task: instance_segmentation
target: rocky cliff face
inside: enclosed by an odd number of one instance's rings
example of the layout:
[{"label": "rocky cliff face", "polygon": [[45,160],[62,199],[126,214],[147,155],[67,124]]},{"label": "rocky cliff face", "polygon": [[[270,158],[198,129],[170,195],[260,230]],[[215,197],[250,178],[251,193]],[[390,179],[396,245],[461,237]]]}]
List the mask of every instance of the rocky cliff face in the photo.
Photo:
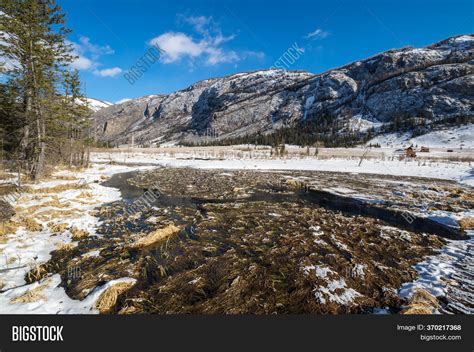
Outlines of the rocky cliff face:
[{"label": "rocky cliff face", "polygon": [[132,135],[137,144],[220,140],[248,135],[270,133],[283,127],[305,124],[317,124],[322,117],[340,121],[339,128],[360,130],[389,123],[397,119],[421,117],[427,122],[462,116],[472,120],[474,95],[474,35],[464,35],[450,38],[424,48],[406,48],[388,51],[321,74],[272,70],[243,73],[201,81],[184,90],[167,95],[148,96],[105,108],[95,114],[97,138],[117,144],[129,143]]}]

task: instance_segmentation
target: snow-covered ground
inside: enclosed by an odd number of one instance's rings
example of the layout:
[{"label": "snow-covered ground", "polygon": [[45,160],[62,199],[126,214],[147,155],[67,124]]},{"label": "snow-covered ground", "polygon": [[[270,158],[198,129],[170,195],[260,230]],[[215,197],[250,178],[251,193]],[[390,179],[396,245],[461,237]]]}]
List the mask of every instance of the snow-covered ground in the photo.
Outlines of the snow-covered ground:
[{"label": "snow-covered ground", "polygon": [[445,129],[434,131],[427,134],[411,138],[412,134],[409,132],[398,134],[400,133],[391,133],[378,136],[368,142],[367,145],[372,144],[378,144],[382,147],[407,147],[411,145],[420,147],[423,146],[435,148],[470,149],[474,149],[474,124],[469,124],[462,127]]},{"label": "snow-covered ground", "polygon": [[[28,216],[43,226],[43,231],[35,232],[26,231],[25,227],[19,227],[15,233],[6,236],[6,241],[0,242],[0,281],[2,293],[0,293],[0,312],[4,314],[64,314],[97,313],[93,306],[95,302],[102,292],[115,283],[111,282],[94,290],[88,294],[85,300],[79,301],[70,299],[59,285],[61,281],[59,275],[51,276],[27,286],[24,275],[37,266],[49,260],[51,251],[65,244],[74,244],[71,238],[71,228],[75,227],[80,230],[85,230],[92,236],[100,224],[98,218],[91,214],[92,210],[100,205],[121,199],[121,195],[118,189],[101,186],[98,182],[106,176],[138,169],[150,169],[147,167],[107,166],[96,165],[82,172],[61,171],[54,176],[76,177],[76,180],[56,180],[44,182],[30,186],[36,189],[54,187],[60,185],[76,184],[87,185],[85,189],[70,189],[57,193],[25,193],[13,204],[19,211],[20,217],[22,210],[33,212]],[[48,225],[51,221],[57,224],[67,224],[69,229],[59,234],[54,234]],[[58,210],[52,219],[44,219],[38,216],[39,212]],[[34,210],[34,207],[45,203],[49,204]],[[87,197],[80,196],[82,192],[87,192]],[[59,203],[55,204],[55,198]]]},{"label": "snow-covered ground", "polygon": [[[448,300],[450,308],[460,311],[467,314],[473,314],[474,310],[472,306],[472,277],[474,273],[474,231],[468,231],[469,240],[463,241],[448,241],[448,244],[442,248],[439,254],[427,257],[424,261],[414,266],[420,276],[414,281],[403,284],[399,292],[400,296],[406,298],[410,298],[416,290],[420,288],[439,298],[450,296]],[[471,306],[465,303],[471,301]],[[463,284],[459,285],[460,280]]]},{"label": "snow-covered ground", "polygon": [[114,161],[120,163],[138,163],[151,164],[172,167],[190,167],[206,169],[238,169],[261,170],[296,170],[342,172],[361,174],[365,173],[404,176],[426,177],[430,178],[451,180],[474,186],[474,168],[466,162],[427,161],[411,160],[391,160],[371,159],[363,160],[359,167],[360,159],[356,158],[347,159],[343,158],[320,159],[313,157],[287,159],[283,158],[267,159],[228,159],[224,160],[216,159],[210,160],[194,159],[185,154],[167,155],[155,155],[151,153],[119,153],[115,152],[94,153],[91,158],[95,162],[107,162]]},{"label": "snow-covered ground", "polygon": [[362,117],[362,115],[356,115],[348,120],[347,123],[347,129],[354,131],[359,131],[364,132],[372,128],[377,129],[384,125],[382,122],[369,120]]}]

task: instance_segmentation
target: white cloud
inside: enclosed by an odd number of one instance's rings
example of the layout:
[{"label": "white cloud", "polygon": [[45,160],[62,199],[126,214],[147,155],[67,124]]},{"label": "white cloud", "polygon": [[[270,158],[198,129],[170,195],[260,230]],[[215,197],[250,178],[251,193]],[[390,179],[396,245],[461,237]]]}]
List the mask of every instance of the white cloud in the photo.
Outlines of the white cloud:
[{"label": "white cloud", "polygon": [[85,57],[80,55],[71,63],[71,67],[78,70],[85,70],[89,69],[93,66],[93,62]]},{"label": "white cloud", "polygon": [[82,51],[92,53],[90,54],[98,56],[103,55],[113,54],[116,52],[108,45],[106,45],[102,46],[93,44],[90,42],[90,38],[83,36],[79,39],[80,43],[79,47]]},{"label": "white cloud", "polygon": [[158,45],[164,52],[162,56],[162,61],[165,63],[170,63],[181,60],[184,57],[195,57],[199,56],[204,52],[205,48],[205,44],[202,42],[199,43],[194,41],[191,37],[183,33],[167,32],[151,40],[150,44],[154,45]]},{"label": "white cloud", "polygon": [[125,98],[120,100],[119,100],[115,102],[115,104],[119,104],[129,101],[133,100],[129,98]]},{"label": "white cloud", "polygon": [[206,27],[211,24],[212,20],[212,17],[200,16],[192,16],[188,17],[185,17],[183,21],[193,26],[195,31],[203,35],[209,35],[209,31]]},{"label": "white cloud", "polygon": [[111,68],[99,70],[95,70],[94,73],[94,74],[99,76],[102,77],[114,77],[122,73],[122,69],[118,67],[115,67]]},{"label": "white cloud", "polygon": [[304,38],[311,39],[323,39],[327,37],[330,33],[321,29],[317,29],[312,32],[308,33]]},{"label": "white cloud", "polygon": [[202,56],[206,64],[215,65],[219,63],[229,63],[238,61],[242,58],[234,51],[227,51],[217,45],[222,43],[224,39],[223,37],[216,37],[209,41],[205,39],[197,41],[190,36],[184,33],[167,32],[151,40],[150,44],[159,46],[164,52],[162,56],[162,62],[167,63],[167,64],[179,61],[184,58],[188,58],[193,59]]},{"label": "white cloud", "polygon": [[240,60],[242,58],[234,51],[229,51],[225,52],[220,48],[213,48],[211,47],[206,49],[206,54],[207,52],[208,56],[206,60],[206,63],[210,65],[215,65],[221,63],[230,63],[235,62]]},{"label": "white cloud", "polygon": [[67,42],[72,46],[73,54],[77,57],[70,65],[73,69],[93,71],[97,76],[104,77],[113,77],[121,73],[122,69],[118,67],[109,68],[101,70],[97,68],[101,65],[99,60],[104,55],[115,54],[114,50],[108,45],[97,45],[92,43],[88,37],[83,36],[79,38],[79,42]]},{"label": "white cloud", "polygon": [[220,28],[214,21],[212,17],[199,16],[195,17],[183,17],[182,21],[187,24],[191,25],[197,37],[187,33],[170,31],[162,34],[150,40],[149,45],[158,45],[164,52],[161,57],[161,61],[166,64],[174,63],[186,59],[193,63],[198,59],[204,64],[213,66],[222,63],[234,63],[250,57],[254,57],[260,59],[264,57],[264,53],[248,51],[241,52],[225,49],[222,44],[232,41],[235,37],[235,35],[224,36]]}]

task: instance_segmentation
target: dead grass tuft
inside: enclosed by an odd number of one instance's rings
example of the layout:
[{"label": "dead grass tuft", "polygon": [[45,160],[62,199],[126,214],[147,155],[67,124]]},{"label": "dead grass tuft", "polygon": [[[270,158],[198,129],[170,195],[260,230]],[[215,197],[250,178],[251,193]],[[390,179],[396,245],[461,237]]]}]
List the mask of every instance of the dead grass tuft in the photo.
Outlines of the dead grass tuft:
[{"label": "dead grass tuft", "polygon": [[287,185],[294,188],[303,188],[305,187],[304,183],[298,180],[294,179],[287,179],[286,182]]},{"label": "dead grass tuft", "polygon": [[122,315],[139,314],[140,312],[141,311],[137,308],[133,306],[126,306],[128,307],[124,307],[117,313]]},{"label": "dead grass tuft", "polygon": [[88,237],[89,236],[89,232],[85,230],[79,229],[74,226],[73,227],[71,230],[72,238],[74,241],[78,241]]},{"label": "dead grass tuft", "polygon": [[9,265],[14,263],[19,259],[16,257],[11,257],[7,259],[6,264]]},{"label": "dead grass tuft", "polygon": [[119,296],[129,290],[134,286],[134,282],[119,282],[110,287],[103,292],[99,297],[95,304],[95,306],[101,314],[105,314],[110,313],[114,309],[117,302]]},{"label": "dead grass tuft", "polygon": [[57,245],[56,250],[61,251],[72,251],[77,246],[73,243],[61,243]]},{"label": "dead grass tuft", "polygon": [[80,199],[85,199],[92,198],[93,196],[91,192],[87,191],[83,191],[75,198]]},{"label": "dead grass tuft", "polygon": [[459,223],[461,229],[463,230],[470,229],[474,228],[474,217],[469,217],[471,218],[465,218],[460,220]]},{"label": "dead grass tuft", "polygon": [[431,294],[425,290],[421,289],[416,289],[411,298],[407,307],[402,312],[402,314],[434,314],[435,310],[439,307],[439,303],[436,297]]},{"label": "dead grass tuft", "polygon": [[42,291],[46,288],[49,283],[49,279],[47,281],[33,289],[27,291],[21,295],[13,298],[9,302],[13,304],[24,303],[28,303],[35,302],[41,300],[47,301],[46,300],[48,299],[40,292]]},{"label": "dead grass tuft", "polygon": [[180,228],[174,225],[169,225],[163,229],[159,229],[139,239],[132,244],[132,247],[139,248],[144,248],[152,246],[175,235],[180,232]]},{"label": "dead grass tuft", "polygon": [[39,265],[35,265],[37,266],[26,274],[25,281],[28,283],[32,283],[38,281],[42,279],[47,275],[48,275],[48,271],[46,268],[45,264],[41,264]]},{"label": "dead grass tuft", "polygon": [[21,225],[25,227],[27,231],[32,232],[39,232],[43,230],[43,226],[34,220],[30,218],[22,218],[21,221]]},{"label": "dead grass tuft", "polygon": [[66,231],[68,227],[68,224],[64,223],[56,223],[50,222],[47,224],[50,230],[55,234],[60,234]]},{"label": "dead grass tuft", "polygon": [[409,315],[429,315],[433,314],[433,308],[428,307],[421,305],[413,305],[402,312],[402,314]]},{"label": "dead grass tuft", "polygon": [[1,222],[0,225],[0,237],[9,234],[14,234],[16,231],[18,227],[18,224],[12,221],[9,221],[5,222]]}]

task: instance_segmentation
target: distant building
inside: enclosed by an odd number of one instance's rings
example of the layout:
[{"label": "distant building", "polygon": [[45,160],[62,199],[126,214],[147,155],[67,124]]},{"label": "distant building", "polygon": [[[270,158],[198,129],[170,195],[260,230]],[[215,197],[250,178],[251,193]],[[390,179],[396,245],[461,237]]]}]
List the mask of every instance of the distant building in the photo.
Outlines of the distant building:
[{"label": "distant building", "polygon": [[416,153],[415,149],[411,146],[405,149],[405,156],[408,158],[416,158]]},{"label": "distant building", "polygon": [[394,151],[393,155],[399,159],[400,160],[402,160],[406,158],[416,158],[416,152],[414,148],[414,147],[411,146],[405,149],[398,149]]}]

